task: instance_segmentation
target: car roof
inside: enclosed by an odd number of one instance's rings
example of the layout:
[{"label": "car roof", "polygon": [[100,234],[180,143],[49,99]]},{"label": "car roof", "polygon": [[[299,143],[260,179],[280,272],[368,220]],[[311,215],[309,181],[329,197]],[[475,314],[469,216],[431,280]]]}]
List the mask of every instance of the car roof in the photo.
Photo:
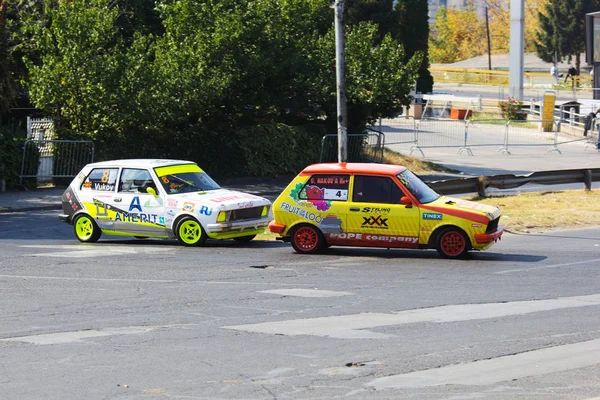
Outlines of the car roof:
[{"label": "car roof", "polygon": [[95,168],[118,167],[127,167],[148,168],[152,168],[166,166],[185,164],[196,164],[192,161],[181,160],[163,159],[122,159],[120,160],[115,160],[105,161],[94,163],[89,164],[86,166]]},{"label": "car roof", "polygon": [[302,174],[313,173],[362,173],[384,175],[396,175],[406,169],[406,167],[400,165],[369,163],[320,163],[318,164],[314,164],[307,167],[302,171]]}]

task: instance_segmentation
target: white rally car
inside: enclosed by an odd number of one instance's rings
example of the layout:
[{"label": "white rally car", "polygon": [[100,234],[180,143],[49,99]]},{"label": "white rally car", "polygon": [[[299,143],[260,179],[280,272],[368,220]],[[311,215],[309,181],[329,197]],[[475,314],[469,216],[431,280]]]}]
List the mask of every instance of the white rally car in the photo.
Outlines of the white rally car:
[{"label": "white rally car", "polygon": [[178,160],[131,159],[100,162],[86,165],[71,183],[62,196],[63,214],[59,215],[60,220],[73,225],[76,237],[83,242],[96,242],[102,233],[143,238],[177,238],[184,246],[202,245],[207,239],[233,239],[239,241],[249,241],[264,230],[272,218],[271,202],[265,198],[237,191],[223,189],[194,162]]}]

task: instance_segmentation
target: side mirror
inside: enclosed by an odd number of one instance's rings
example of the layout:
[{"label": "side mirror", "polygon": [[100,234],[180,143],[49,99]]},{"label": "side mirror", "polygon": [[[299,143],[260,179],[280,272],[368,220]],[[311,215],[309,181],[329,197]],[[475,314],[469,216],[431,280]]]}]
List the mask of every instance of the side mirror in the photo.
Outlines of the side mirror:
[{"label": "side mirror", "polygon": [[405,205],[407,209],[408,208],[412,208],[412,203],[409,197],[407,196],[402,196],[400,200],[400,203]]},{"label": "side mirror", "polygon": [[151,187],[147,187],[149,188],[146,188],[146,192],[153,195],[154,197],[158,197],[157,193],[155,189]]}]

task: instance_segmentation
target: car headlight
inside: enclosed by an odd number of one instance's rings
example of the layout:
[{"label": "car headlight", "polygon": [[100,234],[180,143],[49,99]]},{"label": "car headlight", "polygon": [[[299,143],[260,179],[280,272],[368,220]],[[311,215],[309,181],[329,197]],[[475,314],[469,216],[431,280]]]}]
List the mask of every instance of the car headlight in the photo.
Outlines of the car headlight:
[{"label": "car headlight", "polygon": [[217,218],[217,222],[222,222],[226,221],[227,217],[227,212],[223,211],[220,211]]}]

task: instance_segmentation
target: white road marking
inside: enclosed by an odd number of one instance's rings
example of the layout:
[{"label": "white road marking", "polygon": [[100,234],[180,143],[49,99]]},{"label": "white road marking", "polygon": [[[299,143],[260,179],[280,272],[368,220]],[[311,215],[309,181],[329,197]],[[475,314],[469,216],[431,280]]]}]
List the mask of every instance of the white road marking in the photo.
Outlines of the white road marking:
[{"label": "white road marking", "polygon": [[[264,282],[231,281],[216,281],[194,280],[143,279],[105,278],[92,278],[70,277],[35,276],[31,275],[10,275],[2,274],[0,278],[27,280],[46,280],[69,281],[81,281],[119,283],[125,282],[142,283],[169,283],[192,284],[206,284],[256,286],[263,286],[268,285]],[[288,284],[282,283],[277,284],[285,287],[286,285],[293,286],[314,286],[314,284],[304,284],[292,283]]]},{"label": "white road marking", "polygon": [[105,256],[113,256],[121,254],[152,254],[170,252],[173,249],[162,247],[122,246],[106,246],[66,245],[21,245],[22,248],[37,248],[60,249],[70,250],[72,251],[34,253],[28,254],[28,256],[39,257],[55,257],[78,258],[85,258]]},{"label": "white road marking", "polygon": [[432,323],[439,323],[498,318],[553,310],[600,305],[600,293],[595,295],[568,297],[547,300],[517,301],[502,303],[469,304],[444,306],[421,309],[406,310],[391,314],[377,313],[364,313],[348,315],[281,321],[223,327],[223,328],[249,332],[297,336],[298,335],[308,335],[346,339],[382,339],[392,337],[391,335],[368,331],[369,328],[425,322]]},{"label": "white road marking", "polygon": [[464,364],[443,366],[443,367],[378,378],[368,383],[367,386],[373,386],[376,390],[395,389],[414,389],[445,385],[488,385],[520,378],[542,375],[591,366],[600,364],[600,339],[530,351],[519,354],[472,362]]},{"label": "white road marking", "polygon": [[277,295],[287,296],[308,297],[315,298],[336,297],[352,295],[354,294],[350,292],[337,291],[333,291],[313,289],[274,289],[270,290],[261,291],[258,293],[279,294]]},{"label": "white road marking", "polygon": [[496,272],[496,274],[503,274],[515,272],[531,271],[543,269],[557,268],[564,267],[568,267],[578,265],[583,265],[587,264],[598,263],[600,259],[594,259],[590,260],[587,260],[576,262],[559,264],[539,266],[530,268],[518,269],[505,270]]},{"label": "white road marking", "polygon": [[251,381],[265,381],[280,377],[281,376],[289,373],[295,371],[295,369],[294,368],[282,367],[283,368],[279,368],[272,370],[261,376],[255,377],[250,378]]},{"label": "white road marking", "polygon": [[146,333],[161,328],[171,327],[176,325],[169,325],[167,326],[137,326],[118,328],[95,329],[87,330],[35,335],[0,339],[0,342],[17,342],[30,343],[36,345],[43,345],[60,344],[80,342],[82,339],[118,335],[126,335]]}]

